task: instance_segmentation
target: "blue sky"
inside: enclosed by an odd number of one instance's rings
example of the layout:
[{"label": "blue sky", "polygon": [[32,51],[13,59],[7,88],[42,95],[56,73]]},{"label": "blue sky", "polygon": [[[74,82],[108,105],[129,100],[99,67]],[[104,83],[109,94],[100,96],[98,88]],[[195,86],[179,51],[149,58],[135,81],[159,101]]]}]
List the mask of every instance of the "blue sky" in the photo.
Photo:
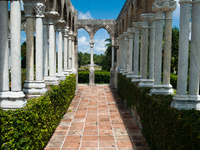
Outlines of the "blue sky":
[{"label": "blue sky", "polygon": [[[79,19],[117,19],[118,16],[126,0],[71,0],[71,1],[73,5],[78,11],[78,15]],[[102,29],[101,29],[95,34],[94,38],[95,42],[94,47],[94,54],[103,54],[106,48],[105,45],[105,39],[109,38],[109,35],[106,30]],[[84,30],[79,28],[78,33],[78,51],[90,53],[89,37],[88,33]],[[179,27],[180,6],[177,2],[177,8],[173,13],[173,27],[175,26]],[[25,41],[26,37],[25,33],[23,31],[22,33],[22,42]],[[180,0],[174,0],[178,2]],[[23,10],[23,6],[22,4],[22,8]]]}]

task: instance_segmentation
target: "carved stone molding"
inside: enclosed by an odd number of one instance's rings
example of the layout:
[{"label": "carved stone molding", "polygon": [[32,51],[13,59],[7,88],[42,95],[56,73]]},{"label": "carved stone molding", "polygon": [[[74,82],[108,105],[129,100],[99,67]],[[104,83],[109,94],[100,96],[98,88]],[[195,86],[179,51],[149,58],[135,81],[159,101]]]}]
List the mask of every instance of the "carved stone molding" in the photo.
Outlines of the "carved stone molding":
[{"label": "carved stone molding", "polygon": [[46,6],[42,3],[36,3],[34,4],[34,8],[36,15],[36,17],[40,18],[44,17],[44,14]]}]

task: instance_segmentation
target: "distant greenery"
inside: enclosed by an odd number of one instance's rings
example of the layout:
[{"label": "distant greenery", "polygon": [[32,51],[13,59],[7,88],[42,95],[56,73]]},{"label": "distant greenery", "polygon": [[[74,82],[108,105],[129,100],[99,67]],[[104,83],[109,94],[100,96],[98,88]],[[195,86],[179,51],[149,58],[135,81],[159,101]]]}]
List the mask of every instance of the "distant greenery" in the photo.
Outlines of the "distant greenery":
[{"label": "distant greenery", "polygon": [[[111,55],[112,47],[111,40],[110,38],[105,40],[105,41],[109,43],[106,44],[106,48],[107,46],[105,53],[100,55],[95,54],[93,55],[94,63],[95,64],[100,65],[98,66],[102,66],[102,70],[110,71],[111,63]],[[87,53],[78,52],[78,63],[79,69],[82,65],[83,66],[90,64],[90,55],[91,54]]]}]

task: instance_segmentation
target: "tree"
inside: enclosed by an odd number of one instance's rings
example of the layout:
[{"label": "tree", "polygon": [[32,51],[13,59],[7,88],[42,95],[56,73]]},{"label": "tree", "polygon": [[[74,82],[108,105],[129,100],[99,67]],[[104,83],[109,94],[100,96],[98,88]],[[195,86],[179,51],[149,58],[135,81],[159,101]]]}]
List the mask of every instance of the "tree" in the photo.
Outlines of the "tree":
[{"label": "tree", "polygon": [[104,54],[105,54],[103,57],[101,64],[102,66],[102,70],[105,70],[110,71],[111,64],[111,60],[112,46],[111,38],[109,38],[104,41],[108,42],[106,45],[107,48]]}]

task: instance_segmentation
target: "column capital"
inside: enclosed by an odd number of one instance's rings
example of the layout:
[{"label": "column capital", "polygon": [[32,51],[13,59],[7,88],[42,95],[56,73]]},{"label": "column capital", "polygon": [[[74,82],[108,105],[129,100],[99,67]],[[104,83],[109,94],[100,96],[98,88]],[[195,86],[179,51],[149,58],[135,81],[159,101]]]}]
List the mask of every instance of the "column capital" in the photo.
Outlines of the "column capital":
[{"label": "column capital", "polygon": [[143,22],[133,22],[132,24],[135,30],[135,34],[139,34],[139,33],[141,30],[143,26]]},{"label": "column capital", "polygon": [[179,4],[187,3],[191,3],[193,1],[191,0],[179,0]]},{"label": "column capital", "polygon": [[67,39],[72,40],[73,36],[72,38],[73,34],[73,31],[69,31],[68,36],[69,34],[69,38]]},{"label": "column capital", "polygon": [[91,48],[93,48],[95,42],[94,39],[90,39],[89,43],[90,43]]},{"label": "column capital", "polygon": [[68,37],[69,29],[70,28],[66,26],[63,33],[64,35],[64,37]]},{"label": "column capital", "polygon": [[160,11],[165,12],[170,11],[174,11],[175,10],[177,6],[177,2],[175,1],[161,0],[163,1],[154,1],[152,6],[152,10],[155,12]]},{"label": "column capital", "polygon": [[[142,20],[142,21],[147,21],[148,21],[148,22],[150,25],[152,21],[155,20],[155,14],[153,13],[144,13],[140,15],[140,16]],[[143,22],[143,24],[144,26],[144,22]]]},{"label": "column capital", "polygon": [[56,20],[55,22],[56,26],[56,30],[59,31],[65,30],[64,29],[66,23],[65,20]]},{"label": "column capital", "polygon": [[123,32],[123,36],[125,41],[128,41],[128,33],[127,32]]},{"label": "column capital", "polygon": [[44,16],[44,14],[46,6],[41,2],[37,2],[34,4],[34,8],[36,15],[37,18],[43,18]]},{"label": "column capital", "polygon": [[34,17],[33,12],[34,14],[34,6],[33,2],[29,1],[25,2],[24,1],[24,6],[25,16],[26,18],[30,18]]},{"label": "column capital", "polygon": [[47,21],[48,25],[56,24],[55,23],[55,19],[56,21],[59,15],[58,12],[54,11],[49,11],[51,12],[46,12],[44,13],[45,17],[46,19],[47,17]]},{"label": "column capital", "polygon": [[135,32],[134,28],[128,28],[127,33],[128,31],[129,39],[133,39],[134,34]]}]

